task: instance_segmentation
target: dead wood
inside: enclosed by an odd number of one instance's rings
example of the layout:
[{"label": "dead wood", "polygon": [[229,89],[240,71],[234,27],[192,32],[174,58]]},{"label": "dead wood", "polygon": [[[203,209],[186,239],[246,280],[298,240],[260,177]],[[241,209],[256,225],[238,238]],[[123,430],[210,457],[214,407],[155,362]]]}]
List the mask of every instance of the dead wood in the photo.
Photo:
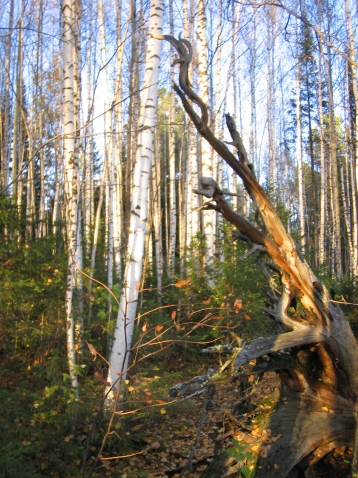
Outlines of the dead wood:
[{"label": "dead wood", "polygon": [[[270,357],[280,350],[292,350],[292,360],[284,358],[272,362],[281,377],[282,388],[281,393],[287,400],[272,413],[267,426],[280,437],[258,461],[257,476],[266,477],[286,477],[294,466],[306,457],[311,457],[312,462],[335,447],[353,444],[358,391],[358,347],[349,324],[340,308],[330,301],[329,293],[307,264],[294,241],[286,231],[273,205],[256,178],[241,138],[231,115],[226,115],[226,121],[237,155],[233,154],[224,143],[215,137],[208,124],[208,109],[192,88],[187,74],[192,55],[190,43],[186,40],[164,36],[160,37],[170,42],[179,54],[175,62],[179,65],[179,84],[174,87],[187,113],[201,135],[240,177],[261,219],[263,227],[257,227],[231,208],[218,184],[211,178],[202,178],[195,192],[211,200],[203,207],[214,208],[239,230],[238,237],[249,244],[251,253],[268,256],[274,264],[267,268],[261,264],[271,286],[269,306],[266,310],[273,319],[282,326],[283,332],[275,336],[255,339],[244,346],[237,356],[235,366],[239,370],[246,363],[266,355]],[[280,286],[273,287],[269,268],[280,276]],[[300,303],[301,314],[290,314],[290,305]]]}]

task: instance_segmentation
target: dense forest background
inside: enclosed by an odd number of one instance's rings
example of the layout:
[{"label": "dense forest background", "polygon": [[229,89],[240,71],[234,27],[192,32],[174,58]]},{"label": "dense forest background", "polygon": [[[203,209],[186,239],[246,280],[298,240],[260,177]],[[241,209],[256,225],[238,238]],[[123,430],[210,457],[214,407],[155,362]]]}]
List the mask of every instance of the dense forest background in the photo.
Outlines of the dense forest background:
[{"label": "dense forest background", "polygon": [[[9,0],[0,2],[0,58],[2,62],[0,94],[0,326],[1,418],[5,469],[0,476],[79,476],[99,449],[105,430],[101,417],[93,426],[106,386],[117,317],[124,313],[121,298],[134,307],[131,358],[126,384],[133,388],[132,376],[162,377],[154,388],[160,400],[169,386],[191,370],[196,375],[196,356],[201,344],[219,340],[222,330],[232,327],[242,338],[252,338],[274,328],[265,313],[265,278],[260,276],[255,255],[246,256],[250,246],[237,240],[235,229],[214,211],[203,210],[203,201],[195,193],[200,175],[215,178],[234,209],[255,222],[256,212],[240,180],[196,132],[171,87],[177,76],[173,50],[166,41],[161,47],[158,86],[147,185],[139,194],[147,205],[138,281],[127,291],[134,199],[138,189],[136,171],[146,102],[148,59],[150,2],[135,0],[83,0],[41,1]],[[233,115],[257,177],[275,205],[284,224],[317,276],[331,289],[331,299],[345,303],[357,303],[358,249],[358,177],[357,2],[327,0],[283,2],[184,1],[164,4],[162,32],[189,40],[194,52],[190,80],[209,108],[209,123],[218,138],[231,142],[225,127],[224,113]],[[129,439],[124,425],[109,445],[118,455],[137,449],[138,443]],[[354,327],[357,310],[347,304],[342,306]]]}]

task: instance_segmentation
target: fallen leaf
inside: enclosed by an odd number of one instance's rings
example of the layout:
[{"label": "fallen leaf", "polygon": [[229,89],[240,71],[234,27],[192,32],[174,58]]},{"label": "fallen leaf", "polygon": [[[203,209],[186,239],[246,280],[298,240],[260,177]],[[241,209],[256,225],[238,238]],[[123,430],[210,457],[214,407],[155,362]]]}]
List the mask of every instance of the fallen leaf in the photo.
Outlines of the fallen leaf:
[{"label": "fallen leaf", "polygon": [[249,321],[251,320],[251,317],[247,314],[245,312],[244,317],[245,319]]},{"label": "fallen leaf", "polygon": [[211,301],[211,297],[207,298],[209,299],[203,301],[202,303],[206,305],[208,305]]},{"label": "fallen leaf", "polygon": [[177,311],[175,310],[174,309],[171,313],[171,319],[174,320],[175,319],[177,315]]},{"label": "fallen leaf", "polygon": [[329,411],[328,407],[324,406],[322,406],[322,410],[323,410],[327,412]]},{"label": "fallen leaf", "polygon": [[167,413],[166,410],[167,409],[161,408],[160,411],[161,414],[164,415]]}]

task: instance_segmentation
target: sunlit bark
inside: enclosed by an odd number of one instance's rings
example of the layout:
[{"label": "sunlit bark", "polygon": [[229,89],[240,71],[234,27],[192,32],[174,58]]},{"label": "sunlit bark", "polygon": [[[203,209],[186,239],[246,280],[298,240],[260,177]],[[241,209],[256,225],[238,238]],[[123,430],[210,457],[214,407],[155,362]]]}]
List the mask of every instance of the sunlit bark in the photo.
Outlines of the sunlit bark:
[{"label": "sunlit bark", "polygon": [[[147,46],[145,66],[146,67],[141,101],[142,107],[139,121],[138,144],[136,159],[134,170],[130,214],[130,223],[123,288],[121,294],[118,315],[110,361],[109,380],[113,386],[116,382],[119,374],[125,374],[127,369],[131,341],[137,309],[138,291],[141,281],[146,228],[148,212],[148,188],[150,176],[151,162],[153,151],[153,143],[157,104],[157,94],[161,49],[161,42],[153,38],[149,38]],[[149,34],[162,34],[164,6],[161,0],[153,0],[150,10]]]}]

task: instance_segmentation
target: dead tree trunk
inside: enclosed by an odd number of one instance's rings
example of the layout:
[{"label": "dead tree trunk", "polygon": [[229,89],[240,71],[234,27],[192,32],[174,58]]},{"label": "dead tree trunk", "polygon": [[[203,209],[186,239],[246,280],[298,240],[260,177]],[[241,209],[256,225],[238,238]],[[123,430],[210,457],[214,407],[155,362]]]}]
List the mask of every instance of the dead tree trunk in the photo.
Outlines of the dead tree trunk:
[{"label": "dead tree trunk", "polygon": [[[280,359],[266,362],[268,368],[276,370],[281,379],[281,394],[287,399],[271,414],[269,427],[273,435],[281,437],[271,446],[266,458],[261,458],[255,475],[267,478],[286,477],[294,466],[303,460],[309,466],[320,460],[323,456],[336,447],[353,444],[355,427],[355,414],[358,404],[358,347],[350,326],[340,308],[330,301],[329,293],[302,257],[297,246],[285,229],[276,211],[263,189],[258,183],[233,119],[227,114],[227,124],[238,156],[233,155],[225,144],[216,138],[208,126],[208,108],[192,89],[188,77],[188,69],[191,59],[191,44],[185,39],[178,40],[169,36],[160,36],[172,44],[180,56],[176,61],[180,65],[179,84],[174,87],[185,109],[199,132],[242,179],[246,189],[262,219],[264,226],[260,227],[252,224],[231,209],[217,183],[212,178],[202,178],[197,193],[209,198],[206,207],[217,210],[230,222],[236,226],[244,240],[252,245],[252,251],[259,250],[266,253],[267,259],[279,276],[281,285],[272,293],[273,305],[266,311],[283,329],[279,335],[255,339],[245,345],[236,360],[236,369],[256,359],[256,370],[262,372],[261,356],[290,348],[291,353],[282,355]],[[300,304],[294,314],[290,307],[293,301]]]}]

